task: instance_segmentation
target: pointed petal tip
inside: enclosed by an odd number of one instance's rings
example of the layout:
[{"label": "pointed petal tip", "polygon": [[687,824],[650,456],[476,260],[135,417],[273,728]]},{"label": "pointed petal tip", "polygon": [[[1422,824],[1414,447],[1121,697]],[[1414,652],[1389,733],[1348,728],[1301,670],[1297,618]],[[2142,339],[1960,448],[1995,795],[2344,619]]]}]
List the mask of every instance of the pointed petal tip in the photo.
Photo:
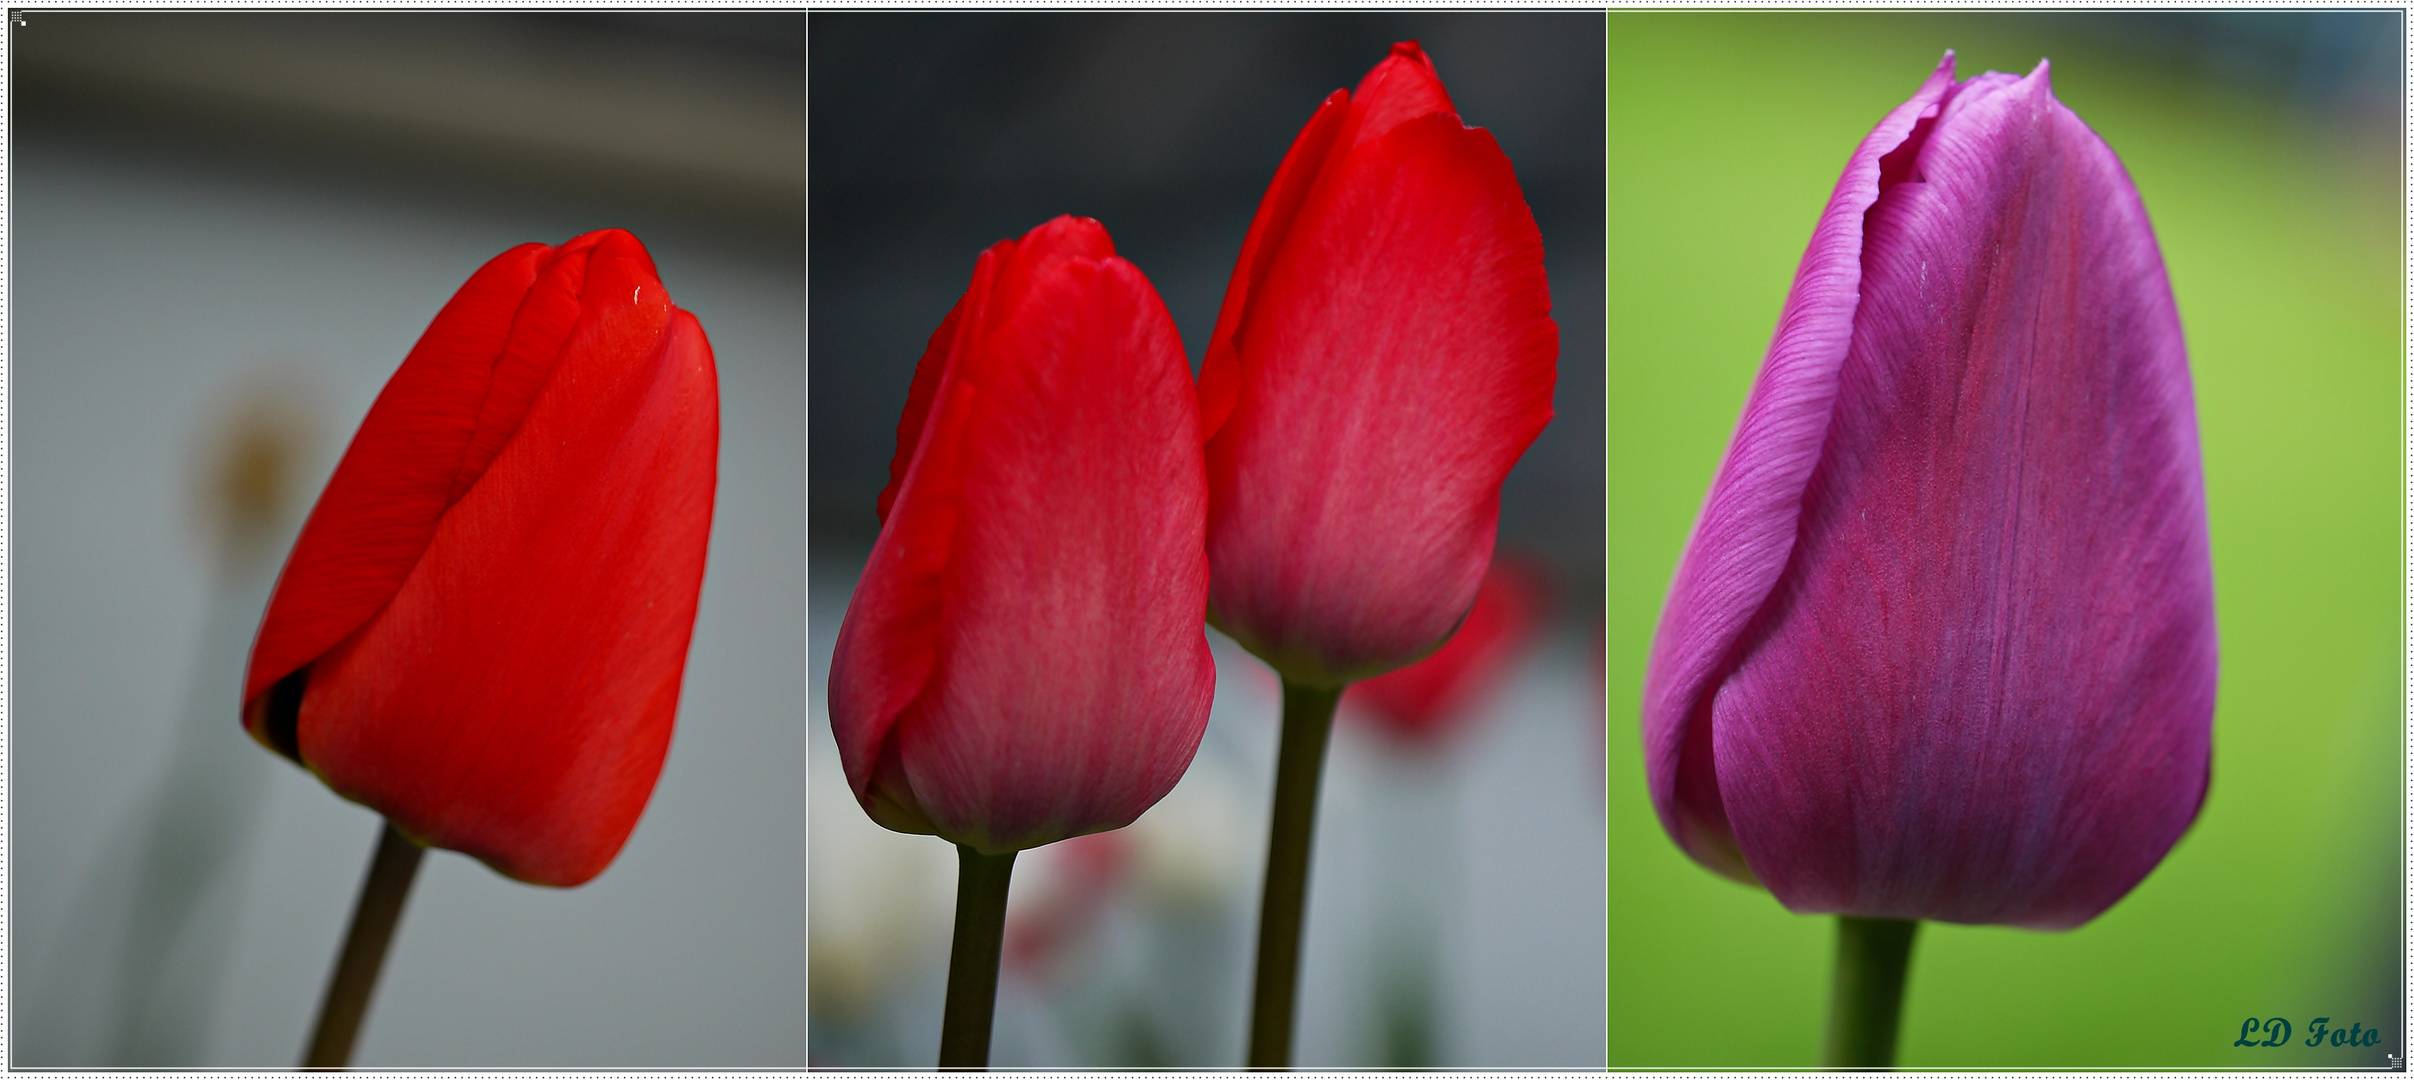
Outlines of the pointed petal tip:
[{"label": "pointed petal tip", "polygon": [[1949,87],[1954,83],[1957,67],[1957,55],[1954,49],[1946,49],[1940,60],[1922,86],[1920,93],[1925,94],[1940,81],[1944,86]]},{"label": "pointed petal tip", "polygon": [[1032,229],[1015,242],[1017,251],[1025,258],[1038,259],[1059,255],[1077,258],[1103,259],[1114,256],[1115,250],[1111,237],[1102,223],[1093,218],[1070,214],[1062,214]]},{"label": "pointed petal tip", "polygon": [[1429,56],[1413,41],[1397,43],[1361,80],[1350,100],[1361,109],[1361,125],[1352,142],[1359,145],[1371,142],[1404,122],[1435,112],[1456,114],[1456,108]]}]

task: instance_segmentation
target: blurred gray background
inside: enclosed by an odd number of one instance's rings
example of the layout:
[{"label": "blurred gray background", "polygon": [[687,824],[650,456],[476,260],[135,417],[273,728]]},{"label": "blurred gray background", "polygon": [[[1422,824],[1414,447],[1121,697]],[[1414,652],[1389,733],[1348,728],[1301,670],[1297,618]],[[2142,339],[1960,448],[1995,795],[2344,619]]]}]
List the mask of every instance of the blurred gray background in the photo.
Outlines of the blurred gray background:
[{"label": "blurred gray background", "polygon": [[805,299],[806,20],[802,14],[60,13],[35,9],[10,20],[10,589],[7,993],[10,1066],[290,1066],[300,1048],[379,826],[373,814],[249,742],[236,721],[241,669],[269,586],[300,520],[370,402],[441,304],[478,265],[512,245],[623,226],[648,243],[674,302],[696,313],[715,347],[722,390],[720,481],[708,568],[673,747],[647,813],[615,865],[588,886],[563,892],[517,884],[451,852],[428,858],[406,911],[355,1061],[362,1066],[799,1067],[805,1064]]},{"label": "blurred gray background", "polygon": [[[1327,770],[1311,878],[1296,1061],[1309,1066],[1597,1067],[1603,1060],[1600,620],[1603,529],[1603,22],[1599,13],[1259,13],[814,13],[811,23],[811,486],[814,787],[811,824],[814,1065],[927,1067],[935,1051],[954,870],[947,844],[873,827],[843,787],[822,696],[832,642],[878,525],[874,512],[914,364],[984,248],[1064,213],[1096,217],[1164,297],[1196,367],[1252,214],[1290,143],[1328,93],[1354,85],[1397,41],[1420,40],[1468,124],[1492,131],[1512,163],[1542,233],[1561,347],[1554,419],[1506,481],[1499,551],[1537,569],[1549,589],[1547,625],[1502,678],[1481,688],[1448,737],[1424,746],[1384,739],[1346,699]],[[1215,633],[1218,690],[1204,745],[1180,785],[1129,829],[1035,849],[1018,859],[992,1062],[1013,1067],[1235,1067],[1241,1062],[1278,707],[1275,681],[1265,666]]]}]

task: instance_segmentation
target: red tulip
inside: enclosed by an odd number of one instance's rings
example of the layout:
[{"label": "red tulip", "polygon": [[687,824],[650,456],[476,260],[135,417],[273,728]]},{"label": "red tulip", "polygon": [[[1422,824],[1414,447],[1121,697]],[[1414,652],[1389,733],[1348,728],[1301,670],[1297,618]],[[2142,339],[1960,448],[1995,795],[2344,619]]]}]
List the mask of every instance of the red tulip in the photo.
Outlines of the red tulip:
[{"label": "red tulip", "polygon": [[1463,623],[1441,648],[1421,661],[1348,687],[1345,697],[1394,735],[1411,740],[1440,739],[1470,715],[1472,707],[1510,673],[1539,627],[1542,606],[1540,590],[1527,572],[1506,561],[1495,561]]},{"label": "red tulip", "polygon": [[1414,43],[1402,43],[1350,93],[1336,90],[1293,143],[1251,225],[1203,362],[1199,386],[1212,499],[1208,529],[1214,623],[1298,684],[1334,687],[1411,662],[1436,648],[1468,612],[1492,555],[1501,481],[1549,420],[1559,336],[1551,318],[1540,236],[1508,160],[1489,133],[1462,124],[1431,64]]},{"label": "red tulip", "polygon": [[606,229],[553,248],[522,244],[484,265],[441,311],[377,399],[308,520],[277,585],[253,649],[244,695],[244,725],[260,741],[311,769],[339,794],[377,810],[410,839],[467,853],[520,881],[578,885],[604,870],[633,830],[665,759],[703,574],[715,484],[718,425],[716,378],[709,345],[696,318],[672,305],[642,244],[625,232]]},{"label": "red tulip", "polygon": [[1765,885],[1794,912],[2067,928],[2093,918],[2136,886],[2191,825],[2207,792],[2217,665],[2212,573],[2192,392],[2181,326],[2145,207],[2113,150],[2052,94],[2044,63],[2026,78],[1992,72],[1956,84],[1950,53],[1912,98],[1885,117],[1854,153],[1815,231],[1758,378],[1673,581],[1646,677],[1643,721],[1650,792],[1670,836],[1706,867]]},{"label": "red tulip", "polygon": [[967,292],[933,334],[910,387],[888,488],[878,500],[884,524],[836,641],[828,692],[832,725],[851,787],[869,815],[892,830],[934,834],[991,856],[1128,824],[1175,785],[1199,745],[1212,695],[1215,667],[1202,629],[1208,576],[1202,541],[1206,499],[1195,396],[1175,326],[1154,289],[1093,220],[1061,217],[980,255]]}]

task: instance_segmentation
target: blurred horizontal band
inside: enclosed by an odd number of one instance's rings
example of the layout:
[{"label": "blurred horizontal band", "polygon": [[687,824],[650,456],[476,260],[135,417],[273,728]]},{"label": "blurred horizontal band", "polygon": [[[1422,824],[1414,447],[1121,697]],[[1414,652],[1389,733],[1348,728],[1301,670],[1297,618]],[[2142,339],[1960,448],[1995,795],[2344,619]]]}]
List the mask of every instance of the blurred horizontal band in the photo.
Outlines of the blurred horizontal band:
[{"label": "blurred horizontal band", "polygon": [[[806,91],[802,55],[732,48],[671,24],[480,13],[34,13],[12,17],[11,60],[21,129],[182,129],[187,137],[276,159],[329,159],[412,173],[446,169],[465,181],[585,197],[640,198],[663,209],[802,236],[806,208]],[[701,15],[719,29],[755,27],[779,31],[802,15]]]}]

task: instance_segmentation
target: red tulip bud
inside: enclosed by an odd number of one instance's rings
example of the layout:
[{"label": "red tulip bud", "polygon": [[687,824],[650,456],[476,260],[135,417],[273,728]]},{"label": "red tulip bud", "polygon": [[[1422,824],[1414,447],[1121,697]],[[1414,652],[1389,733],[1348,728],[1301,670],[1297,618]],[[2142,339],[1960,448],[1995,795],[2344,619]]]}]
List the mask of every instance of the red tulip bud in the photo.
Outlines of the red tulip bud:
[{"label": "red tulip bud", "polygon": [[375,809],[413,840],[466,853],[523,882],[578,885],[604,870],[635,827],[666,755],[704,568],[716,476],[718,410],[712,351],[696,318],[672,305],[643,246],[626,232],[605,229],[560,246],[520,245],[484,265],[445,306],[378,397],[309,518],[281,575],[253,649],[244,694],[244,726],[261,742],[308,767],[339,794]]},{"label": "red tulip bud", "polygon": [[829,687],[831,723],[851,787],[878,823],[998,854],[1129,824],[1179,780],[1204,734],[1215,671],[1202,626],[1208,575],[1202,542],[1206,499],[1195,394],[1174,324],[1154,289],[1093,220],[1061,217],[979,256],[969,289],[933,335],[910,386],[889,486],[878,502],[885,522],[836,640]]},{"label": "red tulip bud", "polygon": [[1212,501],[1208,530],[1214,623],[1297,684],[1334,687],[1397,667],[1433,651],[1468,612],[1491,557],[1503,478],[1549,420],[1559,336],[1551,319],[1540,235],[1507,159],[1488,132],[1463,125],[1430,62],[1414,43],[1402,43],[1351,92],[1335,91],[1294,142],[1253,220],[1204,359],[1199,385]]}]

